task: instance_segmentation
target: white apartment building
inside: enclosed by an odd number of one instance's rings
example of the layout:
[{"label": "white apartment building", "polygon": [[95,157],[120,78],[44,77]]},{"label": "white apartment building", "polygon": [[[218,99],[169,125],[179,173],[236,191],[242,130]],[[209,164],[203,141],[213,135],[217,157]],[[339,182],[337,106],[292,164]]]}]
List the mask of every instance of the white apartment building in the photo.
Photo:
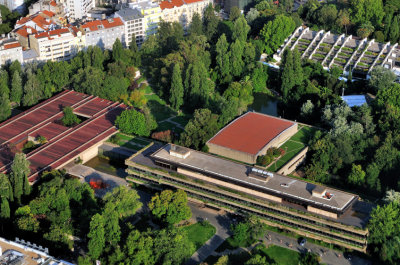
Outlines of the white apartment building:
[{"label": "white apartment building", "polygon": [[161,21],[162,16],[162,12],[160,7],[157,3],[149,1],[143,0],[137,0],[139,1],[133,3],[129,3],[129,7],[133,9],[137,9],[141,12],[144,17],[144,25],[145,35],[148,36],[155,34],[157,31],[159,22]]},{"label": "white apartment building", "polygon": [[0,39],[0,65],[3,65],[9,62],[11,62],[17,60],[21,63],[23,62],[22,51],[22,47],[19,42],[15,39],[6,37],[8,38],[6,38]]},{"label": "white apartment building", "polygon": [[115,13],[115,18],[119,18],[123,21],[125,30],[124,35],[122,41],[127,48],[132,40],[132,36],[135,36],[137,45],[140,46],[143,42],[145,38],[144,17],[138,9],[124,8]]},{"label": "white apartment building", "polygon": [[0,4],[5,6],[12,11],[17,11],[22,14],[24,10],[24,0],[0,0]]},{"label": "white apartment building", "polygon": [[193,14],[198,13],[202,18],[204,13],[205,8],[210,4],[212,4],[212,0],[165,0],[160,3],[160,7],[162,11],[162,19],[167,22],[178,22],[186,29],[187,29],[192,20]]},{"label": "white apartment building", "polygon": [[77,53],[78,49],[77,42],[76,38],[82,33],[77,30],[78,29],[68,28],[55,29],[57,30],[48,31],[36,34],[29,35],[30,48],[34,50],[38,56],[37,60],[45,61],[50,60],[56,61],[61,60],[69,60]]},{"label": "white apartment building", "polygon": [[121,18],[117,17],[103,20],[97,20],[88,22],[80,26],[85,39],[85,46],[98,46],[103,49],[112,49],[112,47],[117,38],[122,42],[124,38],[124,24],[121,19]]},{"label": "white apartment building", "polygon": [[68,17],[72,20],[76,20],[81,19],[87,17],[87,14],[91,9],[95,7],[95,0],[65,0],[65,12]]}]

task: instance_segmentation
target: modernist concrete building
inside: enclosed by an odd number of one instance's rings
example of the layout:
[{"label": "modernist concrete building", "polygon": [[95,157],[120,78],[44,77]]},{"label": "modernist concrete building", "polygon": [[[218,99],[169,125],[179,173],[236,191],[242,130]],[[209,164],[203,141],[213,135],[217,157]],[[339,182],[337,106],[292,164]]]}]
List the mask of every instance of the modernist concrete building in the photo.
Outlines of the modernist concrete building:
[{"label": "modernist concrete building", "polygon": [[329,69],[335,66],[343,70],[346,76],[351,70],[354,78],[369,78],[372,70],[377,66],[381,66],[392,70],[396,75],[400,77],[400,51],[398,44],[384,43],[379,43],[374,40],[362,39],[352,36],[340,35],[336,35],[330,32],[326,32],[322,30],[317,32],[312,30],[307,27],[300,27],[295,30],[293,34],[286,39],[284,43],[274,56],[277,63],[272,63],[278,66],[285,49],[297,49],[300,53],[302,58],[309,59],[320,62],[325,69]]},{"label": "modernist concrete building", "polygon": [[117,38],[122,42],[124,34],[124,24],[120,17],[112,18],[102,20],[97,20],[88,22],[79,27],[83,30],[85,38],[85,43],[86,47],[89,46],[98,46],[103,49],[111,49]]},{"label": "modernist concrete building", "polygon": [[128,179],[137,183],[142,184],[169,186],[185,190],[188,194],[210,204],[220,206],[241,213],[249,213],[259,215],[267,224],[289,230],[296,233],[361,251],[365,251],[367,242],[366,237],[368,233],[364,228],[365,220],[359,219],[355,213],[358,203],[358,196],[332,188],[311,183],[305,181],[266,171],[260,168],[243,164],[172,144],[163,145],[150,145],[126,160]]},{"label": "modernist concrete building", "polygon": [[[112,135],[117,132],[114,123],[115,118],[127,107],[123,104],[76,92],[75,91],[65,90],[65,91],[0,124],[0,172],[4,173],[8,171],[16,152],[20,151],[25,143],[29,140],[34,141],[39,136],[44,136],[48,142],[27,153],[27,158],[30,163],[31,172],[28,178],[30,182],[36,181],[40,173],[47,170],[58,169],[79,157],[82,161],[87,161],[98,154],[98,147]],[[74,109],[74,113],[81,117],[84,121],[73,127],[64,127],[60,121],[63,116],[63,107],[70,106]]]},{"label": "modernist concrete building", "polygon": [[145,31],[145,26],[144,17],[140,10],[136,9],[127,8],[123,8],[115,13],[115,17],[119,17],[123,21],[125,28],[124,36],[122,41],[127,48],[132,40],[132,36],[135,36],[136,42],[139,47],[143,42],[146,36]]},{"label": "modernist concrete building", "polygon": [[278,147],[296,133],[298,129],[298,124],[295,122],[283,119],[260,113],[252,112],[248,112],[233,121],[221,130],[206,143],[210,152],[219,155],[250,164],[255,164],[258,156],[265,155],[268,149],[272,147]]}]

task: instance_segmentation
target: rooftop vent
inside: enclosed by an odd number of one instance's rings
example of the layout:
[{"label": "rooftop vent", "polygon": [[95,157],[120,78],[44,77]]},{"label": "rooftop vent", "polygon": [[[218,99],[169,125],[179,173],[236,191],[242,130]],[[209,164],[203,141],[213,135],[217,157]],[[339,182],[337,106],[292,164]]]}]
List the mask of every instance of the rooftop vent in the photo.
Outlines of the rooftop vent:
[{"label": "rooftop vent", "polygon": [[171,144],[169,152],[171,156],[177,157],[179,158],[186,159],[190,154],[190,149],[185,148],[180,146],[177,146],[173,144]]},{"label": "rooftop vent", "polygon": [[293,180],[288,183],[281,183],[280,186],[283,187],[287,188],[291,186],[289,185],[291,185],[297,181],[298,180]]},{"label": "rooftop vent", "polygon": [[264,181],[268,181],[269,179],[269,178],[273,177],[273,173],[266,171],[261,170],[263,169],[254,168],[253,167],[248,175],[249,177],[254,178],[258,180]]}]

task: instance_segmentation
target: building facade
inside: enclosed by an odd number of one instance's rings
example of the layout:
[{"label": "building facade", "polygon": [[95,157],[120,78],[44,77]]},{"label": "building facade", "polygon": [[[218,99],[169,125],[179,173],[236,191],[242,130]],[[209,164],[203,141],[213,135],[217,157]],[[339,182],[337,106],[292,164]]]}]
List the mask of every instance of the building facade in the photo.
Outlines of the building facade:
[{"label": "building facade", "polygon": [[142,44],[145,38],[144,16],[138,9],[124,8],[115,13],[115,17],[119,18],[123,21],[124,25],[124,35],[121,41],[124,43],[125,47],[129,47],[133,36],[135,37],[136,43],[139,47]]},{"label": "building facade", "polygon": [[36,34],[29,35],[29,40],[31,49],[35,50],[38,56],[38,60],[46,61],[49,60],[55,61],[72,59],[73,56],[77,53],[78,49],[76,45],[76,33],[70,28],[55,29],[57,30],[48,31]]},{"label": "building facade", "polygon": [[208,5],[212,4],[212,0],[165,0],[160,3],[160,7],[162,11],[162,19],[167,22],[179,22],[186,30],[191,22],[194,14],[197,13],[202,17],[205,9]]},{"label": "building facade", "polygon": [[24,10],[25,7],[24,2],[23,0],[0,0],[0,4],[5,6],[12,11],[17,11],[22,14]]},{"label": "building facade", "polygon": [[128,180],[138,184],[162,187],[168,186],[185,190],[189,196],[197,198],[210,205],[221,207],[239,214],[253,214],[258,216],[267,224],[305,236],[359,251],[366,252],[368,230],[361,224],[367,220],[361,221],[354,211],[358,202],[358,196],[335,189],[310,183],[239,163],[213,156],[209,154],[170,144],[162,146],[154,144],[146,147],[126,160]]},{"label": "building facade", "polygon": [[136,1],[138,2],[129,3],[129,7],[133,9],[137,9],[141,12],[143,16],[144,26],[145,36],[149,36],[155,34],[157,31],[158,25],[162,18],[162,11],[159,5],[159,4],[153,2],[147,1]]},{"label": "building facade", "polygon": [[112,49],[113,44],[115,43],[116,39],[120,39],[121,43],[124,38],[125,29],[124,28],[124,24],[121,18],[117,17],[103,20],[99,20],[88,22],[84,24],[80,27],[83,33],[85,40],[85,47],[92,46],[98,46],[103,49]]},{"label": "building facade", "polygon": [[87,17],[87,13],[93,8],[95,7],[95,1],[93,0],[66,0],[65,3],[66,8],[65,10],[66,15],[72,20],[79,20],[84,18]]},{"label": "building facade", "polygon": [[8,38],[6,38],[0,39],[0,65],[3,65],[9,62],[11,62],[17,60],[21,63],[23,62],[22,51],[22,47],[20,43],[15,39],[6,37]]}]

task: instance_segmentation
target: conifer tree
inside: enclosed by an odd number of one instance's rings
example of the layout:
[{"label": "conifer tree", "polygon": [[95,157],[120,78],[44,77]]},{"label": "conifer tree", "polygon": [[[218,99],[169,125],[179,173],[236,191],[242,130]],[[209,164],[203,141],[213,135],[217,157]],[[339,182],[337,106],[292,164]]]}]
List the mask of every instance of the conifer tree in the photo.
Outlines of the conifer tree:
[{"label": "conifer tree", "polygon": [[7,94],[0,94],[0,122],[1,122],[7,119],[11,114],[11,107],[9,99]]},{"label": "conifer tree", "polygon": [[216,59],[216,68],[219,74],[220,78],[224,82],[229,82],[230,80],[230,55],[228,51],[229,45],[226,38],[225,34],[222,34],[220,38],[218,40],[216,44],[216,54],[217,52]]},{"label": "conifer tree", "polygon": [[301,85],[303,81],[303,71],[302,67],[301,58],[299,51],[296,49],[294,49],[293,54],[293,65],[294,79],[295,85]]},{"label": "conifer tree", "polygon": [[281,76],[281,89],[283,96],[283,100],[288,100],[289,91],[295,86],[295,77],[293,61],[293,55],[290,49],[286,49],[284,52],[282,59],[281,68],[282,69]]},{"label": "conifer tree", "polygon": [[0,95],[7,95],[5,96],[9,97],[10,92],[8,84],[9,82],[9,78],[8,74],[6,70],[1,70],[0,75]]},{"label": "conifer tree", "polygon": [[197,12],[193,15],[192,20],[189,29],[189,34],[192,36],[196,36],[203,35],[203,30],[202,21],[200,16]]},{"label": "conifer tree", "polygon": [[30,173],[29,162],[26,158],[26,155],[23,153],[17,153],[14,158],[11,168],[10,181],[12,185],[14,197],[15,198],[19,204],[21,200],[22,195],[27,195],[30,193],[30,189],[29,182],[27,178]]},{"label": "conifer tree", "polygon": [[23,92],[22,83],[22,79],[19,72],[17,71],[15,71],[12,77],[12,80],[10,98],[11,102],[16,102],[14,103],[20,104],[22,98]]},{"label": "conifer tree", "polygon": [[123,47],[121,41],[117,38],[113,45],[112,54],[113,61],[115,62],[119,60],[125,61],[124,60],[123,55],[124,57],[124,52]]},{"label": "conifer tree", "polygon": [[10,209],[8,200],[4,198],[3,198],[1,199],[0,200],[1,200],[0,211],[0,218],[2,219],[6,219],[10,218]]},{"label": "conifer tree", "polygon": [[389,39],[391,43],[396,43],[398,41],[400,33],[399,23],[399,16],[395,16],[392,21],[389,33]]},{"label": "conifer tree", "polygon": [[236,39],[234,43],[231,44],[231,50],[230,54],[231,56],[230,60],[231,64],[231,71],[233,76],[238,77],[242,74],[244,66],[244,63],[242,58],[243,54],[243,51],[244,47],[242,42],[238,39]]},{"label": "conifer tree", "polygon": [[88,253],[94,260],[98,259],[101,255],[105,246],[105,240],[104,221],[103,217],[99,214],[97,214],[92,217],[90,224],[90,230],[88,234],[89,241],[88,243],[88,247],[89,251]]},{"label": "conifer tree", "polygon": [[174,110],[178,111],[181,106],[182,106],[183,102],[184,90],[182,81],[182,77],[181,70],[179,64],[175,64],[173,69],[173,73],[171,82],[170,101],[171,105]]}]

